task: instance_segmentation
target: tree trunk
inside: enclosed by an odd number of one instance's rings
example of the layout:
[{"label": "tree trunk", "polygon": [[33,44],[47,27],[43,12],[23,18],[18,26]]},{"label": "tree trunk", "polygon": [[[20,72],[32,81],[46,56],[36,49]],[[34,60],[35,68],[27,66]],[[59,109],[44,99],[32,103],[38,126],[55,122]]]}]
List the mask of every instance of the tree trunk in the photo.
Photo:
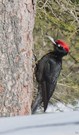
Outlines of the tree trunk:
[{"label": "tree trunk", "polygon": [[0,44],[0,116],[4,116],[23,115],[30,114],[31,112],[32,93],[33,89],[33,79],[32,60],[32,55],[33,43],[33,39],[32,35],[34,24],[34,6],[33,0],[0,0],[0,27],[1,31],[0,35],[1,39]]}]

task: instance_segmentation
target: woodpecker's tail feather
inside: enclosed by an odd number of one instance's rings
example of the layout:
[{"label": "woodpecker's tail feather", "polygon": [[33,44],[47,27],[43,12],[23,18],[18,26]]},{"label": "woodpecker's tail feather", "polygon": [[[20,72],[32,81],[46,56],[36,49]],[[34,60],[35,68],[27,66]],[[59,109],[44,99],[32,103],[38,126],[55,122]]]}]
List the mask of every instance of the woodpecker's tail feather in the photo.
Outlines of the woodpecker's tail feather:
[{"label": "woodpecker's tail feather", "polygon": [[38,93],[38,94],[34,103],[33,104],[32,109],[32,113],[33,115],[41,104],[42,103],[42,99],[40,93]]},{"label": "woodpecker's tail feather", "polygon": [[48,95],[47,88],[45,80],[42,84],[42,89],[43,87],[42,94],[42,99],[44,107],[44,113],[46,111],[48,104],[48,100],[49,102],[48,97]]}]

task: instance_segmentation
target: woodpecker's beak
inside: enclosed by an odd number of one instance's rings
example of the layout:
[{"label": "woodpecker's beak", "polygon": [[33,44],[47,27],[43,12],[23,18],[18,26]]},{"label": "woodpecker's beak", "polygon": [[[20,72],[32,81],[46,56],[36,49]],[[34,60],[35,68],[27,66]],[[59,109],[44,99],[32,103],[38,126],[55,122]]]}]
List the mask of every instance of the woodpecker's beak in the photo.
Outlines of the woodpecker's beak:
[{"label": "woodpecker's beak", "polygon": [[56,43],[52,37],[47,35],[47,37],[51,40],[54,45],[56,45]]}]

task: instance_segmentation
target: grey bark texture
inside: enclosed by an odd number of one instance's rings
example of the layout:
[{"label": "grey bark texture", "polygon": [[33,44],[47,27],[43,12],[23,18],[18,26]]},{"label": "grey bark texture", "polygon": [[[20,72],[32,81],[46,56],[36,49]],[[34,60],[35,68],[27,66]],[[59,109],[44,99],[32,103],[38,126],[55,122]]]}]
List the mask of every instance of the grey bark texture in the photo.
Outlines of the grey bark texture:
[{"label": "grey bark texture", "polygon": [[34,25],[35,3],[33,0],[0,0],[0,116],[6,116],[23,115],[30,114],[31,112],[32,93],[33,91],[33,74],[32,63],[32,59],[33,53],[32,55],[33,43],[33,36],[32,34]]}]

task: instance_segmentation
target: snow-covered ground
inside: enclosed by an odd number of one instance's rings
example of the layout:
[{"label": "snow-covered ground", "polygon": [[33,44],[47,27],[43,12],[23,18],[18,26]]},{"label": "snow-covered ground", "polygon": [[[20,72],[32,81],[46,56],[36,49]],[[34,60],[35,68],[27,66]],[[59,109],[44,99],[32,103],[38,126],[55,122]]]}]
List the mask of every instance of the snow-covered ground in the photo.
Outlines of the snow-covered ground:
[{"label": "snow-covered ground", "polygon": [[49,105],[46,112],[64,112],[75,111],[79,111],[79,101],[75,101],[78,103],[74,105],[76,106],[74,106],[70,104],[68,104],[66,105],[60,102],[56,103],[55,105],[49,104]]},{"label": "snow-covered ground", "polygon": [[27,116],[10,117],[8,118],[0,118],[0,135],[79,135],[79,111],[73,111],[71,112],[64,112],[52,113],[42,114]]},{"label": "snow-covered ground", "polygon": [[[28,116],[21,116],[0,118],[0,135],[79,135],[79,100],[75,106],[68,104],[66,105],[59,102],[54,105],[49,104],[49,105],[45,114],[40,114]],[[39,113],[39,110],[38,111]]]},{"label": "snow-covered ground", "polygon": [[[67,105],[63,103],[60,102],[56,103],[53,105],[49,103],[48,107],[46,111],[46,113],[50,113],[59,112],[68,112],[75,111],[79,111],[79,100],[76,100],[76,104],[75,105],[67,104]],[[41,110],[39,107],[36,113],[43,113],[43,107]]]}]

